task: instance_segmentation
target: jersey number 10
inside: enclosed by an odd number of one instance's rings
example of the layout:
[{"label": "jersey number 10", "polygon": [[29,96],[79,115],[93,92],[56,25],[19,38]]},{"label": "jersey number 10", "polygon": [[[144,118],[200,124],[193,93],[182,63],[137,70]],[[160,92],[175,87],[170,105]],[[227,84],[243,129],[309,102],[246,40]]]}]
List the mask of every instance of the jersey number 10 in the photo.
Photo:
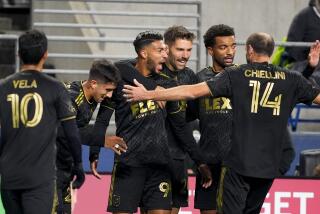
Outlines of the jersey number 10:
[{"label": "jersey number 10", "polygon": [[[41,96],[37,93],[28,93],[22,97],[22,98],[20,103],[19,95],[17,94],[9,94],[7,97],[7,101],[11,102],[12,112],[12,116],[13,128],[19,128],[20,120],[25,127],[35,127],[41,120],[43,112],[43,101]],[[34,115],[32,119],[28,121],[28,105],[29,103],[33,98],[35,105]]]},{"label": "jersey number 10", "polygon": [[274,101],[270,101],[269,98],[270,95],[274,85],[274,83],[270,82],[268,82],[266,87],[264,91],[259,104],[260,95],[260,87],[261,83],[258,81],[254,80],[250,80],[249,85],[251,87],[253,87],[252,99],[251,106],[251,113],[258,113],[258,107],[260,103],[260,107],[271,108],[273,109],[273,115],[278,116],[280,115],[280,109],[282,94],[276,96]]}]

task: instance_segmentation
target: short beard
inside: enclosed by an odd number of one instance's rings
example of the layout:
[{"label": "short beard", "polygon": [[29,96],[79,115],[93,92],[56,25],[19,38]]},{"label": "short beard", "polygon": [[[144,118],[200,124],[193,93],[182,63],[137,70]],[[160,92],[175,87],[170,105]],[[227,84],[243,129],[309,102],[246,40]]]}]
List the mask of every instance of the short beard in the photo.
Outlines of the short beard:
[{"label": "short beard", "polygon": [[148,70],[149,70],[151,74],[154,73],[158,73],[156,71],[156,67],[154,63],[151,59],[147,59],[146,65]]},{"label": "short beard", "polygon": [[226,65],[225,63],[221,62],[218,60],[213,59],[215,63],[216,62],[221,68],[226,69],[224,68],[232,66],[233,62],[231,65]]},{"label": "short beard", "polygon": [[173,67],[174,71],[177,71],[178,69],[175,64],[175,60],[171,60],[173,59],[169,57],[169,64]]}]

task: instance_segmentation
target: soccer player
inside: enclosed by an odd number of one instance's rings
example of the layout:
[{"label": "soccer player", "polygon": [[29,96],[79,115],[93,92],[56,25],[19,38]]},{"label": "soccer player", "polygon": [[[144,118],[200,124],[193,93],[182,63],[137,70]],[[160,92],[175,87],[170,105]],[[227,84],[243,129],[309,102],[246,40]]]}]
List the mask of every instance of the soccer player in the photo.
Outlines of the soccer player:
[{"label": "soccer player", "polygon": [[[208,189],[204,189],[201,185],[201,176],[197,175],[195,195],[195,208],[200,209],[202,214],[212,214],[216,213],[216,199],[218,183],[220,179],[221,167],[222,162],[230,150],[231,142],[232,118],[232,106],[229,99],[224,97],[213,98],[209,96],[198,98],[193,104],[189,104],[188,113],[190,118],[199,119],[200,125],[200,133],[201,135],[199,144],[203,155],[208,163],[210,163],[211,172],[213,176],[213,184]],[[210,26],[204,36],[204,43],[210,56],[212,57],[212,66],[208,66],[196,74],[201,82],[209,80],[221,72],[227,67],[234,66],[233,61],[236,51],[235,33],[232,27],[222,24]],[[282,162],[279,170],[282,175],[290,168],[290,164],[294,157],[294,152],[289,135],[285,140],[285,146],[283,150]]]},{"label": "soccer player", "polygon": [[[232,142],[231,150],[225,160],[221,175],[218,198],[218,213],[259,213],[266,195],[272,184],[274,177],[278,175],[280,166],[288,117],[296,104],[300,102],[308,104],[312,102],[320,104],[320,90],[313,87],[303,76],[280,67],[269,64],[274,47],[274,40],[268,33],[253,33],[246,41],[246,55],[248,63],[237,67],[230,67],[212,79],[195,85],[179,86],[174,88],[150,91],[147,90],[135,80],[137,87],[125,85],[124,92],[129,101],[133,101],[149,99],[156,100],[169,100],[192,99],[202,96],[212,95],[214,97],[230,97],[233,107],[233,126],[231,138]],[[318,40],[311,48],[309,56],[313,58],[314,65],[319,64],[320,44]]]},{"label": "soccer player", "polygon": [[[232,107],[229,99],[224,97],[212,98],[210,95],[205,97],[202,97],[189,104],[187,111],[189,119],[199,119],[200,131],[200,139],[199,144],[202,154],[209,165],[213,179],[213,184],[207,189],[203,188],[201,184],[201,175],[197,174],[196,179],[196,185],[194,203],[195,208],[200,209],[202,214],[212,214],[216,213],[216,199],[218,183],[220,179],[221,163],[230,150],[230,146],[232,125]],[[209,28],[203,37],[204,39],[204,44],[209,54],[212,58],[212,66],[208,66],[197,73],[197,77],[200,82],[206,81],[213,78],[227,67],[233,66],[233,61],[236,51],[235,33],[232,27],[221,24],[219,25],[215,25]]]},{"label": "soccer player", "polygon": [[[181,207],[188,207],[188,187],[187,189],[188,177],[185,161],[186,151],[196,163],[203,178],[199,183],[206,189],[211,184],[211,175],[209,170],[203,159],[198,147],[193,137],[191,127],[186,122],[186,102],[180,101],[173,105],[177,105],[178,109],[171,107],[173,103],[167,103],[167,109],[166,124],[169,147],[171,159],[169,165],[171,173],[172,191],[172,209],[171,213],[178,213],[180,208]],[[168,47],[168,57],[159,72],[159,74],[174,81],[173,87],[179,84],[193,84],[197,83],[197,79],[193,71],[186,66],[187,63],[191,55],[192,46],[195,35],[182,26],[173,26],[168,28],[164,34],[164,41]],[[140,76],[140,80],[146,86],[156,88],[155,81],[150,83],[151,79],[144,78]],[[122,78],[126,78],[129,74],[125,74]],[[128,81],[132,81],[133,79],[128,79]]]},{"label": "soccer player", "polygon": [[[209,187],[210,183],[206,184],[206,180],[211,179],[211,176],[203,158],[195,141],[192,134],[191,125],[186,123],[186,109],[187,103],[182,100],[179,103],[179,111],[169,113],[166,120],[167,126],[167,132],[171,158],[170,166],[172,173],[172,214],[178,214],[180,207],[188,207],[188,178],[186,162],[186,153],[187,151],[191,158],[195,162],[201,173],[201,182],[199,179],[199,184],[205,189]],[[172,26],[167,29],[164,34],[164,39],[165,43],[168,47],[168,57],[163,65],[161,72],[170,78],[175,80],[178,85],[182,85],[197,84],[197,78],[195,74],[191,69],[187,67],[187,63],[191,55],[192,48],[195,35],[182,26]],[[206,178],[202,180],[203,176],[208,176],[209,173],[210,178]],[[176,128],[178,123],[180,130]],[[182,137],[178,135],[181,133]]]},{"label": "soccer player", "polygon": [[[107,126],[110,119],[107,110],[108,106],[112,105],[110,100],[113,91],[116,87],[121,77],[118,69],[109,61],[103,59],[94,61],[90,70],[88,80],[82,81],[75,81],[67,84],[68,91],[72,100],[72,104],[76,112],[76,121],[80,132],[82,144],[99,146],[109,148],[116,152],[119,155],[126,150],[126,146],[122,138],[115,136],[105,136]],[[57,193],[58,203],[55,204],[55,209],[58,214],[63,213],[71,213],[71,201],[72,201],[70,185],[72,181],[72,175],[73,159],[68,145],[66,136],[61,126],[58,128],[57,147]],[[100,106],[94,126],[92,128],[88,125],[97,106],[100,102]]]},{"label": "soccer player", "polygon": [[[168,81],[162,76],[153,72],[161,70],[167,56],[166,50],[162,35],[155,32],[146,31],[139,33],[134,42],[134,46],[138,57],[133,67],[127,62],[122,62],[117,64],[122,76],[122,80],[117,86],[113,94],[111,99],[114,103],[116,130],[116,135],[123,138],[128,146],[127,151],[120,156],[116,155],[112,174],[112,178],[109,195],[108,211],[115,213],[133,213],[137,211],[138,206],[143,206],[148,213],[162,214],[169,214],[171,210],[171,187],[170,174],[168,168],[168,161],[170,158],[165,125],[165,110],[161,108],[160,103],[150,100],[139,102],[127,103],[122,91],[124,84],[130,84],[122,74],[139,73],[148,78],[152,79],[162,86],[167,87]],[[110,107],[109,111],[110,115],[114,112]]]},{"label": "soccer player", "polygon": [[18,40],[19,46],[19,56],[23,64],[21,68],[21,72],[11,75],[1,81],[0,86],[0,97],[1,101],[0,108],[1,140],[0,157],[1,191],[2,201],[7,214],[38,213],[48,214],[51,213],[53,203],[55,176],[55,146],[56,132],[59,120],[66,134],[74,162],[74,172],[77,178],[73,183],[77,189],[83,184],[85,178],[82,167],[81,148],[79,132],[75,120],[75,113],[69,95],[63,84],[47,75],[42,73],[43,65],[48,55],[47,48],[47,39],[44,33],[36,30],[30,30],[20,36]]}]

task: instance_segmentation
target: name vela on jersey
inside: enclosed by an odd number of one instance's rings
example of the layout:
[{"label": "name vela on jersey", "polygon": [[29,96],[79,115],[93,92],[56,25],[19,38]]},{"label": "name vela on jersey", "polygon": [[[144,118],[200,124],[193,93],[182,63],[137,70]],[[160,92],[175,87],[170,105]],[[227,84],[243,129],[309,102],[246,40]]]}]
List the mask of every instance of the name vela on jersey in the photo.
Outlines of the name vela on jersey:
[{"label": "name vela on jersey", "polygon": [[245,70],[244,75],[247,77],[252,77],[268,79],[279,79],[284,80],[286,79],[286,75],[285,72],[282,71],[278,71],[272,72],[264,70]]},{"label": "name vela on jersey", "polygon": [[[206,112],[207,113],[217,113],[221,111],[222,110],[231,110],[232,108],[230,103],[230,99],[223,97],[215,98],[207,97],[203,99],[202,100],[202,105],[203,105]],[[227,112],[222,112],[225,113]]]},{"label": "name vela on jersey", "polygon": [[35,88],[39,87],[37,85],[37,81],[35,80],[30,81],[26,80],[13,80],[13,87],[16,88]]},{"label": "name vela on jersey", "polygon": [[134,118],[138,119],[144,117],[158,112],[159,111],[159,107],[157,103],[155,101],[151,100],[146,100],[148,101],[132,103],[130,107],[131,107],[132,114]]}]

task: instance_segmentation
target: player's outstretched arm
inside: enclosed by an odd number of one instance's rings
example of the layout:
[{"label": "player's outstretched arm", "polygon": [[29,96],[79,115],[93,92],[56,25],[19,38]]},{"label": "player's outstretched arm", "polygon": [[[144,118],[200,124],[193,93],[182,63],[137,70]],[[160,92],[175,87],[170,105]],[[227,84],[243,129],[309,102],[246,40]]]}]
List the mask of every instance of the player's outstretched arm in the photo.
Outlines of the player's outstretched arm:
[{"label": "player's outstretched arm", "polygon": [[184,85],[171,88],[167,89],[153,90],[149,90],[151,91],[146,90],[144,86],[138,82],[139,81],[134,80],[135,86],[128,85],[124,85],[124,90],[123,88],[124,95],[128,100],[129,101],[152,100],[159,100],[163,101],[168,100],[183,100],[194,99],[198,97],[209,95],[210,95],[210,91],[208,85],[204,82],[198,84],[192,85]]}]

